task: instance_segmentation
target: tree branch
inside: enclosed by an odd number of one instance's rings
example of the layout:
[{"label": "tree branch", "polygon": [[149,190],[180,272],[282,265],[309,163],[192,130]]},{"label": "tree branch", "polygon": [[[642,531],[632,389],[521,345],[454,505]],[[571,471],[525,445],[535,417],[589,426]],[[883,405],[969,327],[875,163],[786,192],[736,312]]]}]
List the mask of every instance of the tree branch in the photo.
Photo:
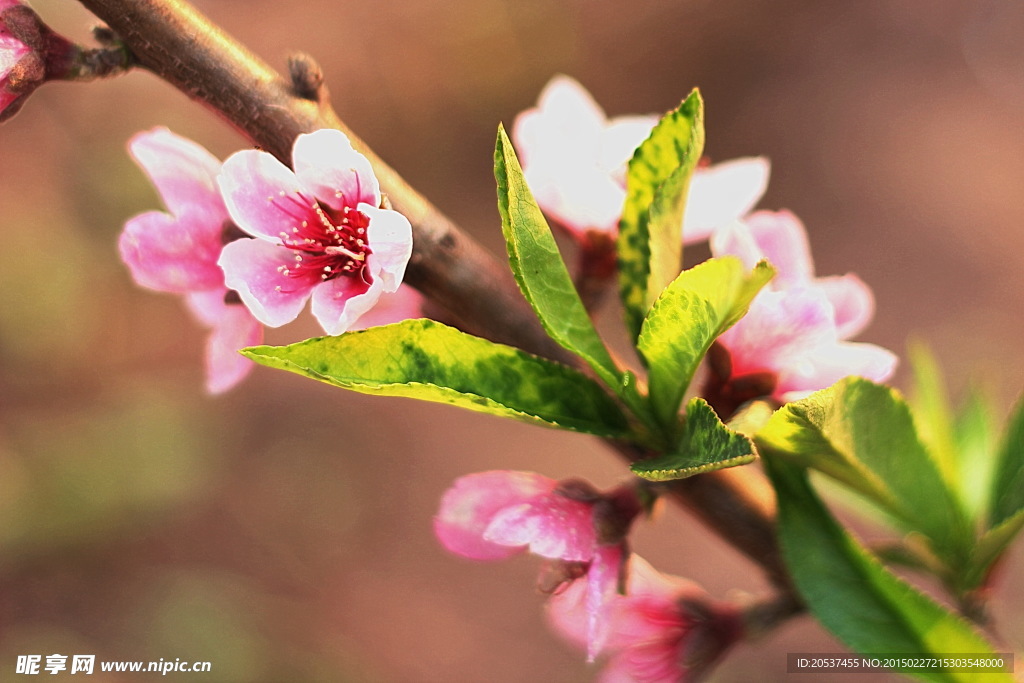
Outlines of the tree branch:
[{"label": "tree branch", "polygon": [[[79,0],[108,25],[134,54],[136,62],[225,118],[255,144],[289,164],[292,144],[298,135],[324,128],[337,128],[347,133],[356,149],[368,157],[384,191],[396,209],[406,215],[414,228],[414,251],[405,280],[450,313],[460,326],[473,333],[572,365],[579,363],[547,336],[519,292],[508,269],[465,234],[376,155],[337,116],[323,98],[311,97],[306,85],[295,91],[294,86],[185,2],[174,0]],[[764,567],[772,581],[788,592],[789,584],[776,542],[771,493],[764,481],[752,479],[747,472],[714,472],[671,485],[672,494],[746,556]],[[627,459],[636,460],[642,454],[628,446],[613,444]]]}]

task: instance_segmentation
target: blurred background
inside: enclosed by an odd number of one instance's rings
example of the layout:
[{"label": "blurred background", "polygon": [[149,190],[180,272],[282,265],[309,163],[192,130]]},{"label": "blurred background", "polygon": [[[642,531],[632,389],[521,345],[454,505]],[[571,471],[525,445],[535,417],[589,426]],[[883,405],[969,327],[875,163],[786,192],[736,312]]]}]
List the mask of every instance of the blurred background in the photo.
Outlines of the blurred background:
[{"label": "blurred background", "polygon": [[[127,155],[124,142],[137,131],[164,124],[224,157],[246,142],[207,111],[148,74],[140,72],[100,84],[47,84],[0,133],[0,575],[0,678],[10,679],[17,654],[96,654],[99,660],[210,660],[214,673],[170,676],[230,682],[323,681],[587,681],[595,674],[581,653],[547,633],[533,556],[485,566],[447,555],[432,539],[431,519],[442,491],[459,475],[494,468],[535,470],[553,478],[580,476],[608,488],[626,476],[622,464],[596,441],[437,406],[351,394],[283,373],[260,368],[230,394],[212,399],[202,392],[202,333],[176,297],[138,290],[117,258],[116,239],[126,218],[160,206],[152,188]],[[195,5],[279,69],[291,51],[308,51],[320,61],[341,117],[416,187],[495,252],[502,250],[490,159],[497,125],[529,107],[553,73],[579,79],[611,115],[665,111],[698,85],[707,100],[707,153],[714,160],[766,154],[774,166],[763,208],[790,208],[806,222],[820,275],[857,272],[877,293],[877,319],[862,338],[904,354],[908,338],[927,340],[945,366],[955,397],[976,377],[990,386],[1004,415],[1024,384],[1024,5],[1014,0],[874,0],[852,3],[634,0],[372,0],[200,0]],[[720,598],[766,590],[758,569],[674,508],[637,530],[635,548],[662,570],[692,577]],[[834,652],[842,649],[806,616],[735,652],[715,674],[715,681],[784,680],[787,652]],[[1024,643],[1024,601],[1018,579],[1024,555],[1017,546],[996,588],[993,612],[1009,643]],[[66,35],[87,42],[92,18],[73,1],[33,0],[37,12]],[[306,317],[268,337],[283,344],[318,333]],[[907,387],[905,365],[894,382]]]}]

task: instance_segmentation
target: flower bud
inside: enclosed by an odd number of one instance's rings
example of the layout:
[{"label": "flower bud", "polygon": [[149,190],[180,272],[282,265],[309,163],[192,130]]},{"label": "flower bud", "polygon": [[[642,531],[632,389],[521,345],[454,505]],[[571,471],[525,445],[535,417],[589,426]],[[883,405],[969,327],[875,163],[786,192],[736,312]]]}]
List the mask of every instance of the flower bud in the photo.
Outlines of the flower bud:
[{"label": "flower bud", "polygon": [[0,0],[0,122],[8,119],[20,109],[27,97],[46,80],[66,77],[77,55],[81,52],[79,48],[47,27],[34,11],[17,0]]},{"label": "flower bud", "polygon": [[0,0],[0,121],[7,119],[18,110],[24,101],[25,97],[45,80],[45,63],[36,48],[41,42],[38,20],[34,12],[15,0]]}]

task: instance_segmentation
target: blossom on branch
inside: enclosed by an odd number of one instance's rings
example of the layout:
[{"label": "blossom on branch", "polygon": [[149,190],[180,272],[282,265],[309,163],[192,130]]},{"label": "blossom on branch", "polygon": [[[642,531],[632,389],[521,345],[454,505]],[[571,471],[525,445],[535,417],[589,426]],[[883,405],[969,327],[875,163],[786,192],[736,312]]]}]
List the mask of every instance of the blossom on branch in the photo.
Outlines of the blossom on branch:
[{"label": "blossom on branch", "polygon": [[[553,78],[542,91],[536,107],[523,112],[515,119],[512,134],[527,181],[538,203],[545,212],[581,241],[592,232],[615,236],[626,195],[626,167],[636,148],[644,141],[658,121],[657,115],[632,115],[608,119],[603,110],[577,81],[562,75]],[[683,240],[688,243],[705,240],[713,229],[747,214],[764,194],[768,182],[769,164],[764,158],[744,158],[697,169],[692,179],[683,224]]]},{"label": "blossom on branch", "polygon": [[738,401],[769,394],[781,402],[795,400],[830,385],[848,375],[859,375],[875,381],[885,381],[894,371],[897,359],[893,353],[876,345],[846,341],[866,328],[874,314],[874,300],[870,289],[856,274],[816,278],[804,225],[791,213],[762,211],[716,230],[709,241],[714,256],[730,254],[738,257],[749,267],[766,258],[777,270],[776,278],[757,295],[745,317],[718,338],[718,343],[728,354],[712,353],[713,380],[739,392]]},{"label": "blossom on branch", "polygon": [[347,137],[339,131],[326,129],[298,136],[293,149],[294,172],[267,152],[248,150],[236,153],[226,160],[218,180],[227,209],[237,226],[256,239],[235,241],[225,247],[219,260],[228,286],[236,290],[259,321],[274,328],[295,319],[308,299],[312,298],[312,312],[328,334],[338,334],[352,328],[358,319],[373,308],[383,293],[394,293],[401,284],[413,245],[410,222],[397,212],[381,207],[382,195],[368,160],[353,149]]},{"label": "blossom on branch", "polygon": [[626,535],[640,508],[634,489],[625,486],[606,493],[598,492],[586,482],[576,480],[556,481],[531,472],[489,471],[460,477],[444,495],[434,523],[435,534],[445,548],[454,553],[476,560],[494,560],[503,559],[527,550],[555,562],[542,577],[545,590],[552,593],[568,582],[584,586],[589,650],[595,656],[604,638],[603,607],[624,581],[623,565],[626,555]]},{"label": "blossom on branch", "polygon": [[138,134],[128,143],[132,157],[150,178],[169,213],[154,211],[141,214],[127,221],[119,241],[120,254],[137,284],[150,289],[184,295],[189,309],[211,331],[206,350],[207,388],[211,393],[223,392],[235,385],[251,370],[254,364],[237,353],[240,348],[262,343],[263,329],[234,293],[225,286],[224,275],[217,263],[225,242],[242,236],[231,221],[216,184],[216,177],[221,167],[220,162],[204,148],[162,127]]},{"label": "blossom on branch", "polygon": [[38,30],[25,18],[34,17],[33,13],[18,0],[0,0],[0,121],[16,113],[25,96],[43,82],[45,75],[45,67],[42,57],[25,41],[30,41],[32,35],[38,38]]},{"label": "blossom on branch", "polygon": [[[712,602],[698,586],[683,579],[661,574],[638,555],[629,557],[629,576],[624,595],[615,595],[606,606],[604,622],[608,632],[601,652],[611,654],[598,680],[607,683],[617,682],[672,683],[685,680],[709,668],[742,634],[742,623],[738,610],[728,605]],[[574,584],[548,602],[548,618],[553,628],[569,641],[584,647],[589,647],[589,618],[584,587]]]}]

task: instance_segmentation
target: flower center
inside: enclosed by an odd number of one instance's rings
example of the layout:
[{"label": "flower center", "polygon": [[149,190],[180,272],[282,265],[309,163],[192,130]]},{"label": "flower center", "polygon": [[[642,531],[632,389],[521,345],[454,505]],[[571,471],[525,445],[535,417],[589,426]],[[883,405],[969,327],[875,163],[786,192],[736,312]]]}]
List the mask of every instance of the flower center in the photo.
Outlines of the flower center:
[{"label": "flower center", "polygon": [[294,251],[294,264],[280,266],[278,270],[285,276],[298,279],[326,281],[341,276],[359,276],[369,285],[368,275],[365,271],[367,256],[372,253],[366,241],[366,230],[370,220],[365,214],[349,206],[329,214],[316,201],[301,197],[309,203],[303,204],[295,197],[286,198],[295,205],[297,212],[287,212],[297,220],[290,233],[280,232],[281,245]]}]

